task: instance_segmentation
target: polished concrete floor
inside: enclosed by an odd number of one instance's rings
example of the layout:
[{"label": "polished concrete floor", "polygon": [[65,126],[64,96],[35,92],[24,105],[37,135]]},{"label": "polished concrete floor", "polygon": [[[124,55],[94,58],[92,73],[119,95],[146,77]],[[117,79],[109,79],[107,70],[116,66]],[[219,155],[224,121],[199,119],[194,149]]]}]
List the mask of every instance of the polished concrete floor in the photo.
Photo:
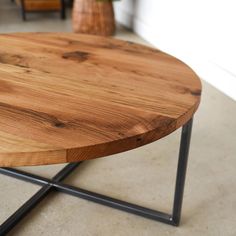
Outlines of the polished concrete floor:
[{"label": "polished concrete floor", "polygon": [[[236,103],[208,84],[203,81],[203,93],[201,106],[195,117],[185,193],[181,226],[177,228],[113,209],[60,193],[52,193],[21,222],[9,235],[26,236],[38,235],[51,236],[72,236],[76,235],[87,236],[108,236],[112,235],[123,236],[165,236],[169,235],[184,236],[204,235],[219,236],[236,236],[236,230]],[[180,132],[177,131],[164,139],[132,151],[83,163],[65,182],[77,186],[160,210],[165,211],[171,211]],[[41,14],[29,15],[29,22],[22,22],[18,8],[13,8],[9,0],[1,0],[0,9],[0,32],[31,31],[71,31],[71,20],[60,21],[58,14]],[[15,179],[0,175],[0,224],[40,188],[35,185],[29,184]],[[27,167],[22,169],[47,177],[51,177],[65,165],[55,165],[53,166]],[[146,43],[136,35],[122,29],[118,29],[116,36],[120,38],[142,43]]]}]

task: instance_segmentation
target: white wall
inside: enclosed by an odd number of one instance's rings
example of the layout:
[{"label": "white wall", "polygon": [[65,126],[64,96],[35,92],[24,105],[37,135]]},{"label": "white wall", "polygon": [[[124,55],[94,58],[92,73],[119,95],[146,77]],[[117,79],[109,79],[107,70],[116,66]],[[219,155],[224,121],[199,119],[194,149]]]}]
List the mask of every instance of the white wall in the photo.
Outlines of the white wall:
[{"label": "white wall", "polygon": [[133,29],[137,33],[152,44],[160,49],[173,55],[181,59],[192,67],[199,75],[199,76],[213,85],[229,96],[236,100],[236,0],[199,0],[195,1],[191,0],[122,0],[115,3],[115,9],[117,21]]}]

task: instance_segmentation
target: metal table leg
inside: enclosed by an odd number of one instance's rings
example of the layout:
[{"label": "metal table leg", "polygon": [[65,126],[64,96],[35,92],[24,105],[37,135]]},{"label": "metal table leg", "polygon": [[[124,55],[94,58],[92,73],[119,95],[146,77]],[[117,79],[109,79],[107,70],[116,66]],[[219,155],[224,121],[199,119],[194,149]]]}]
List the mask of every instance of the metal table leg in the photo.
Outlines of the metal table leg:
[{"label": "metal table leg", "polygon": [[10,168],[0,168],[0,173],[6,175],[42,186],[42,188],[24,204],[11,216],[0,226],[0,236],[5,235],[15,226],[39,203],[52,191],[54,190],[68,194],[91,201],[114,208],[141,216],[158,221],[175,226],[178,226],[180,222],[182,205],[185,180],[187,165],[190,143],[193,119],[190,119],[182,128],[181,140],[180,147],[179,156],[176,179],[175,193],[174,197],[173,210],[171,214],[166,213],[150,209],[130,203],[116,199],[100,194],[66,184],[60,183],[63,180],[82,163],[70,163],[65,167],[54,177],[51,180],[43,177]]}]

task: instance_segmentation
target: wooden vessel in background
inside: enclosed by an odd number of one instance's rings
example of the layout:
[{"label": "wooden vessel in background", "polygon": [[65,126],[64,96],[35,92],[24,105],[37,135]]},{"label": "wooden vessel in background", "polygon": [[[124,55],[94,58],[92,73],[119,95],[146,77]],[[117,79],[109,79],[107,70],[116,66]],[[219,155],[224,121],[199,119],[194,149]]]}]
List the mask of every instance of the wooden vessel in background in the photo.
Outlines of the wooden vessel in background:
[{"label": "wooden vessel in background", "polygon": [[86,0],[76,0],[74,1],[73,12],[73,28],[74,32],[79,33],[93,34],[100,35],[109,36],[114,34],[115,30],[115,26],[114,11],[112,1],[108,1]]}]

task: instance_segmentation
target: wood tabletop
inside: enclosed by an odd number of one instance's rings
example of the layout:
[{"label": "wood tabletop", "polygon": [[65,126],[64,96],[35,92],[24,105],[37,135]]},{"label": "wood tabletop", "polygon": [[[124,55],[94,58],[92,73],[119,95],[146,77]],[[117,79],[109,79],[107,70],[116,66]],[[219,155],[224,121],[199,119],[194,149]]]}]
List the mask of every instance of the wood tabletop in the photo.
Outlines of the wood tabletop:
[{"label": "wood tabletop", "polygon": [[36,165],[71,162],[101,157],[136,148],[164,137],[183,125],[193,116],[200,102],[201,88],[200,80],[189,67],[177,59],[158,50],[129,42],[96,36],[81,35],[69,33],[19,33],[0,35],[0,166],[13,166]]}]

